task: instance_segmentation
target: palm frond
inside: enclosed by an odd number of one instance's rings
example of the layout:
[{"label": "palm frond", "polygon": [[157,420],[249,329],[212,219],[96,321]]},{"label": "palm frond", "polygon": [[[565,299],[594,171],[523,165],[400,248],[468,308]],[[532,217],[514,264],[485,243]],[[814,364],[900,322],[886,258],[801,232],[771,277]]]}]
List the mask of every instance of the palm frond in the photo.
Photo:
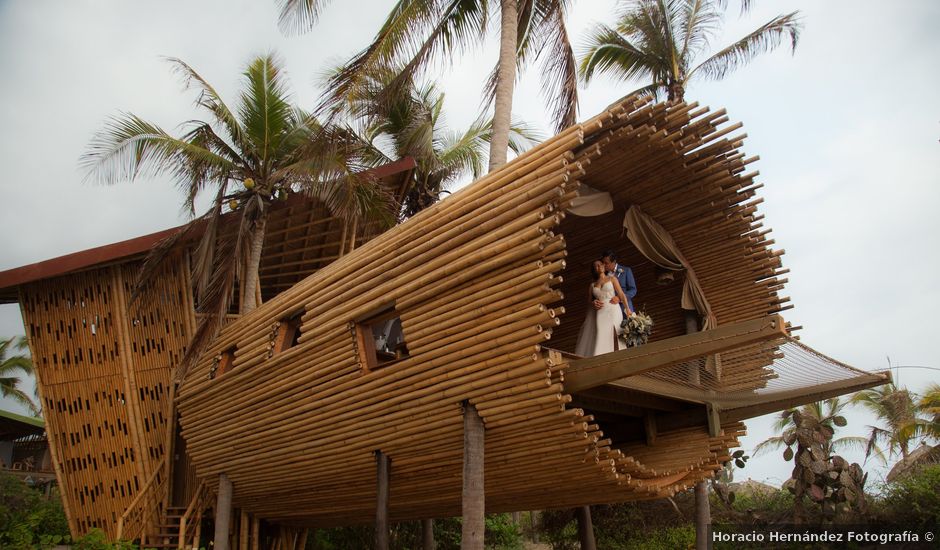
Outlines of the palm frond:
[{"label": "palm frond", "polygon": [[640,97],[653,96],[654,99],[659,99],[661,92],[665,87],[665,83],[661,82],[654,82],[654,83],[635,89],[624,97],[634,96],[635,95]]},{"label": "palm frond", "polygon": [[833,440],[831,443],[831,451],[838,451],[851,450],[853,451],[866,452],[874,456],[880,460],[885,461],[883,451],[876,445],[872,445],[869,452],[869,439],[861,436],[845,436]]},{"label": "palm frond", "polygon": [[12,377],[10,378],[0,378],[0,397],[8,398],[26,408],[34,415],[38,415],[40,410],[34,401],[24,392],[16,387],[22,382],[19,378]]},{"label": "palm frond", "polygon": [[166,59],[173,66],[173,72],[179,75],[182,79],[186,89],[195,88],[199,90],[196,101],[197,105],[207,109],[224,128],[236,145],[241,148],[247,148],[244,131],[238,119],[225,103],[215,89],[189,65],[180,59],[171,57]]},{"label": "palm frond", "polygon": [[258,159],[260,176],[264,177],[270,168],[269,163],[273,159],[291,125],[293,110],[286,88],[285,78],[281,68],[280,60],[271,54],[256,58],[243,73],[246,88],[241,94],[238,110],[240,119],[245,130],[246,141],[250,143],[252,155]]},{"label": "palm frond", "polygon": [[182,187],[193,183],[188,168],[194,164],[203,166],[217,176],[231,171],[235,166],[229,160],[193,142],[173,137],[157,125],[150,123],[131,113],[123,113],[109,119],[102,130],[95,134],[86,151],[80,159],[80,166],[86,170],[85,180],[95,180],[108,185],[123,181],[133,180],[142,174],[170,173]]},{"label": "palm frond", "polygon": [[704,50],[715,35],[722,20],[720,13],[714,9],[714,5],[706,0],[688,0],[682,8],[682,19],[681,23],[682,45],[679,51],[679,56],[686,67],[690,66],[696,54]]},{"label": "palm frond", "polygon": [[429,35],[403,67],[399,73],[388,85],[383,94],[395,95],[400,94],[403,87],[414,80],[422,69],[435,58],[445,52],[456,55],[464,48],[483,39],[486,30],[488,5],[487,0],[451,0],[444,8],[437,23],[433,27]]},{"label": "palm frond", "polygon": [[711,56],[689,72],[689,79],[696,73],[701,73],[705,78],[717,80],[723,78],[761,53],[773,50],[778,47],[786,36],[790,37],[791,51],[795,51],[801,28],[799,12],[795,11],[788,14],[776,17],[746,36]]},{"label": "palm frond", "polygon": [[753,450],[753,456],[760,456],[768,453],[774,450],[777,450],[786,447],[784,436],[772,436],[757,444]]},{"label": "palm frond", "polygon": [[627,80],[654,75],[650,68],[657,64],[657,60],[653,59],[647,52],[642,51],[616,30],[601,23],[590,31],[585,41],[585,49],[578,71],[585,82],[589,82],[598,73],[604,73],[621,80]]},{"label": "palm frond", "polygon": [[446,175],[441,179],[446,182],[462,173],[469,172],[475,180],[485,173],[489,139],[492,124],[477,119],[466,131],[461,134],[453,132],[445,136],[441,141],[441,149],[439,155],[439,163]]},{"label": "palm frond", "polygon": [[321,102],[318,112],[326,112],[357,92],[379,67],[400,65],[402,78],[391,82],[388,86],[393,88],[409,80],[435,56],[445,50],[453,50],[467,46],[484,35],[488,18],[488,2],[484,0],[398,0],[382,27],[371,44],[331,77],[327,85],[329,91]]},{"label": "palm frond", "polygon": [[541,74],[543,91],[548,98],[551,115],[557,133],[576,123],[578,108],[578,92],[577,88],[578,74],[577,64],[564,20],[564,3],[556,0],[551,2],[552,6],[546,20],[548,39],[546,66]]},{"label": "palm frond", "polygon": [[330,0],[278,0],[278,8],[279,12],[278,25],[282,32],[286,34],[300,34],[309,31],[318,21],[322,10]]},{"label": "palm frond", "polygon": [[238,227],[225,232],[219,237],[218,252],[213,259],[213,269],[204,293],[196,304],[196,310],[201,318],[188,347],[177,368],[175,377],[179,381],[183,380],[196,361],[206,350],[221,328],[226,314],[230,309],[233,301],[236,280],[240,279],[241,267],[244,263],[248,247],[251,211],[249,206],[240,211]]}]

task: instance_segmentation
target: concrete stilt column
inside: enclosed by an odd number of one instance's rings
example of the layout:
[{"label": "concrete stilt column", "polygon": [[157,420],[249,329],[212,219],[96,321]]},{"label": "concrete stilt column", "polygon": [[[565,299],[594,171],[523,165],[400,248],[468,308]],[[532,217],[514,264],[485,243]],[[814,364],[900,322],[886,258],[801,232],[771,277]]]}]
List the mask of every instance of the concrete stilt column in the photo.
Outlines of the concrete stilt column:
[{"label": "concrete stilt column", "polygon": [[529,514],[530,520],[530,524],[532,527],[532,539],[534,543],[539,543],[540,519],[540,511],[530,511]]},{"label": "concrete stilt column", "polygon": [[231,481],[224,473],[219,475],[219,483],[216,507],[215,519],[214,550],[230,550],[229,537],[232,509],[232,499],[233,487]]},{"label": "concrete stilt column", "polygon": [[461,550],[484,550],[485,513],[484,474],[484,429],[483,422],[476,409],[473,405],[466,403],[464,407],[464,439],[463,462],[462,519],[462,527]]},{"label": "concrete stilt column", "polygon": [[423,550],[434,550],[436,545],[434,537],[433,526],[433,519],[424,519],[422,522],[422,546]]},{"label": "concrete stilt column", "polygon": [[577,518],[579,537],[581,546],[581,550],[597,550],[594,534],[590,508],[589,506],[583,506],[577,509]]},{"label": "concrete stilt column", "polygon": [[380,451],[376,451],[377,477],[377,495],[375,529],[375,550],[387,550],[389,543],[389,532],[388,511],[389,489],[390,461],[387,455]]},{"label": "concrete stilt column", "polygon": [[708,496],[708,487],[706,481],[699,481],[695,486],[694,490],[695,498],[695,515],[696,537],[696,550],[708,550],[710,546],[708,538],[708,533],[710,522],[710,506]]}]

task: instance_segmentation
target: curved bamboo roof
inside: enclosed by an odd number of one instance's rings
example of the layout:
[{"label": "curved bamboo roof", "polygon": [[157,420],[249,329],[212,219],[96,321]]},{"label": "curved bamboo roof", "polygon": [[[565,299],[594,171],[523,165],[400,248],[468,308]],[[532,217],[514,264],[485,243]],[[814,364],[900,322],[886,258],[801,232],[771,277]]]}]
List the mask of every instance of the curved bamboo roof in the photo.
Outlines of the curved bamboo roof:
[{"label": "curved bamboo roof", "polygon": [[[607,437],[593,416],[570,406],[564,385],[567,357],[547,347],[570,351],[581,318],[588,260],[610,245],[623,249],[619,218],[629,204],[639,204],[669,230],[695,266],[720,322],[755,319],[784,308],[785,299],[778,298],[780,259],[759,227],[753,177],[743,169],[752,161],[738,151],[742,138],[724,114],[690,104],[656,104],[631,96],[584,123],[567,130],[312,275],[227,327],[183,382],[178,399],[183,433],[199,475],[212,482],[223,472],[233,481],[235,505],[266,519],[301,525],[334,525],[369,521],[375,506],[375,450],[384,451],[392,460],[390,511],[392,520],[457,515],[460,499],[462,402],[474,403],[486,425],[486,502],[488,511],[534,509],[666,496],[713,475],[745,429],[740,422],[727,422],[713,435],[697,426],[660,431],[655,445]],[[389,366],[371,371],[361,363],[354,324],[390,303],[399,311],[410,356]],[[640,289],[648,312],[656,308],[657,339],[679,334],[683,317],[674,288],[651,285]],[[761,347],[728,354],[726,372],[729,387],[757,386],[774,355]],[[610,219],[577,219],[563,212],[583,182],[613,194],[616,208]],[[300,313],[303,321],[298,346],[278,354],[269,353],[279,322]],[[234,367],[219,375],[219,357],[234,349]],[[648,281],[652,266],[636,265],[640,281]]]}]

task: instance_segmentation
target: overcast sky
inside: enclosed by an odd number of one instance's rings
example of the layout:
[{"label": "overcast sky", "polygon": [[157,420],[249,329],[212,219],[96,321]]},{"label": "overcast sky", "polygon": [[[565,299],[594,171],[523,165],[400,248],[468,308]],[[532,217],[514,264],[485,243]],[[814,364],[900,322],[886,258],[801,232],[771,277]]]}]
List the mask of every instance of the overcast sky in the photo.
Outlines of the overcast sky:
[{"label": "overcast sky", "polygon": [[[739,20],[734,1],[727,17],[726,33],[715,45],[724,45],[780,12],[800,9],[806,24],[795,56],[783,48],[759,59],[720,83],[696,82],[689,87],[686,99],[728,110],[731,120],[745,123],[745,153],[759,156],[765,222],[791,271],[786,291],[797,307],[784,314],[794,325],[803,325],[802,340],[827,354],[869,371],[892,364],[940,367],[940,351],[934,341],[940,304],[938,237],[940,233],[940,33],[940,1],[760,1],[750,16]],[[180,211],[181,197],[166,178],[109,187],[83,184],[77,162],[90,138],[109,114],[128,110],[170,128],[197,115],[162,56],[178,57],[190,63],[233,104],[241,69],[252,56],[274,50],[284,58],[298,104],[313,106],[320,72],[366,46],[387,13],[392,1],[333,2],[313,32],[294,38],[278,33],[274,0],[162,1],[84,1],[0,0],[0,210],[0,271],[159,230],[187,221]],[[478,114],[481,83],[496,60],[495,42],[428,73],[446,90],[445,115],[454,128],[466,127]],[[514,100],[514,115],[541,127],[547,136],[549,128],[535,73],[523,76]],[[581,91],[581,119],[589,117],[639,85],[599,79]],[[568,23],[575,44],[594,21],[610,21],[614,0],[574,0]],[[740,476],[783,481],[791,468],[775,455],[754,460]],[[917,391],[940,377],[938,370],[900,369],[899,381]],[[24,333],[17,305],[0,306],[0,336]],[[769,435],[769,418],[750,422],[746,449]],[[862,434],[870,418],[854,412],[843,434]]]}]

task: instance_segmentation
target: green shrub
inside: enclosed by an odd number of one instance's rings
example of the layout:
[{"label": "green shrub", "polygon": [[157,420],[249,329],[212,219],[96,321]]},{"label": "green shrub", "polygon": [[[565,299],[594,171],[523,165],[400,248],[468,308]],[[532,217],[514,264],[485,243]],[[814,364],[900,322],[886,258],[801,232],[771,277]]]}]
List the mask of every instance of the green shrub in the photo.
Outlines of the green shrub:
[{"label": "green shrub", "polygon": [[68,525],[61,502],[58,498],[48,498],[38,491],[28,486],[16,476],[0,471],[0,548],[15,550],[39,548],[49,548],[68,541],[69,533]]},{"label": "green shrub", "polygon": [[[371,524],[324,529],[317,529],[311,536],[310,547],[316,550],[362,550],[373,548],[374,528]],[[523,549],[521,529],[512,522],[509,514],[494,514],[486,517],[485,529],[485,538],[486,548],[493,550],[519,550]],[[392,550],[408,550],[421,547],[422,526],[420,521],[394,523],[390,529],[389,546]],[[437,550],[460,550],[462,524],[460,518],[434,519],[434,532]]]},{"label": "green shrub", "polygon": [[779,489],[772,491],[763,492],[753,491],[740,491],[736,493],[730,510],[718,499],[713,494],[710,501],[712,521],[718,523],[757,523],[761,524],[786,523],[792,521],[795,497],[788,491]]},{"label": "green shrub", "polygon": [[[691,549],[695,548],[695,539],[696,535],[694,525],[688,524],[676,527],[670,527],[646,533],[644,537],[635,537],[631,539],[624,545],[616,548],[624,550],[672,550]],[[598,548],[602,547],[598,540]]]},{"label": "green shrub", "polygon": [[137,545],[130,542],[124,541],[109,542],[107,537],[100,529],[92,529],[84,536],[72,542],[72,550],[137,550]]},{"label": "green shrub", "polygon": [[[676,505],[684,515],[680,517],[675,508],[665,499],[609,505],[591,506],[592,520],[597,547],[612,550],[620,550],[650,548],[660,548],[656,546],[642,546],[646,544],[654,544],[660,540],[668,540],[672,542],[662,548],[684,548],[684,546],[672,546],[673,538],[682,535],[686,527],[684,520],[691,517],[691,499],[683,495],[676,495]],[[578,527],[574,509],[545,511],[541,515],[541,537],[552,546],[553,550],[575,550],[579,548]],[[694,528],[692,534],[694,543]]]},{"label": "green shrub", "polygon": [[908,527],[925,529],[929,527],[934,529],[940,522],[940,465],[931,465],[919,469],[911,474],[903,476],[893,482],[886,485],[884,497],[874,505],[883,519],[893,523],[903,524]]}]

